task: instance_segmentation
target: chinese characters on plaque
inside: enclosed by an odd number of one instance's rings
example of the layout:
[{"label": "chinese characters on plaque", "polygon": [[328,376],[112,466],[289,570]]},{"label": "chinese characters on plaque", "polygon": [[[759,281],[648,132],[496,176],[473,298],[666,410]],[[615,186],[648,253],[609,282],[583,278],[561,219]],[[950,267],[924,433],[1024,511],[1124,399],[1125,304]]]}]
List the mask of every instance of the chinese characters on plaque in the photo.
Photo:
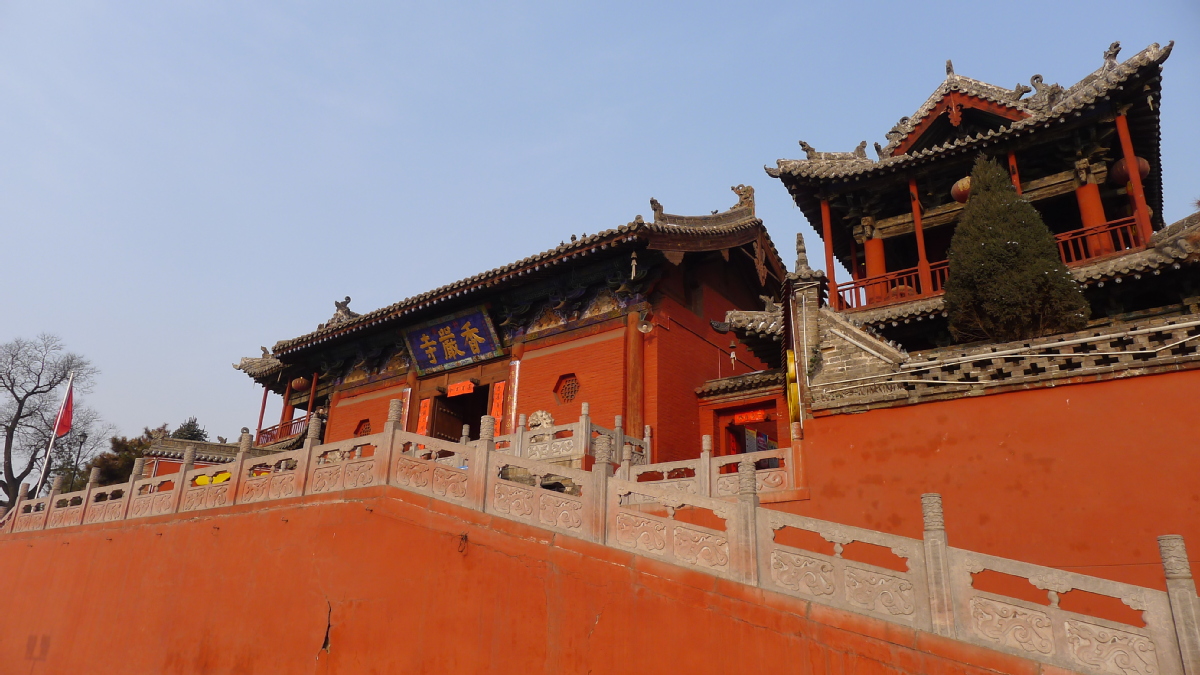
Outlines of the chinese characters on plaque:
[{"label": "chinese characters on plaque", "polygon": [[449,369],[500,356],[502,350],[491,322],[483,307],[475,307],[404,330],[405,340],[420,375]]}]

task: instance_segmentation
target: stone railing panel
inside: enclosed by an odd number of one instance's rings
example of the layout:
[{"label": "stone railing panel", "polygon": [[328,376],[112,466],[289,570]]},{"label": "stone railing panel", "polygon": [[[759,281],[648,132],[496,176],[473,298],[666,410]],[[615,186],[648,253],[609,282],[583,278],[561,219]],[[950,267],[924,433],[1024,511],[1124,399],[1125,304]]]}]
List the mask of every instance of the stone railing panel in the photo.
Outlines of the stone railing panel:
[{"label": "stone railing panel", "polygon": [[90,524],[104,522],[110,522],[123,519],[128,502],[130,485],[126,483],[116,485],[94,488],[89,495],[83,520],[83,524]]},{"label": "stone railing panel", "polygon": [[609,482],[607,540],[609,544],[641,554],[658,558],[688,567],[699,568],[722,577],[735,576],[731,564],[729,530],[719,530],[680,521],[674,518],[654,515],[635,507],[650,504],[662,505],[672,517],[678,507],[690,506],[709,510],[729,524],[738,505],[721,500],[655,487],[650,484],[615,479]]},{"label": "stone railing panel", "polygon": [[22,532],[40,530],[44,529],[51,501],[49,496],[20,502],[13,526],[12,532]]},{"label": "stone railing panel", "polygon": [[[759,577],[761,585],[772,590],[926,630],[931,626],[923,546],[919,540],[829,522],[767,509],[758,509],[757,516],[759,555]],[[903,572],[842,558],[843,547],[853,542],[863,542],[887,548],[907,563],[907,571]],[[780,544],[775,541],[775,531],[789,527],[814,533],[834,544],[833,556]]]},{"label": "stone railing panel", "polygon": [[747,459],[756,463],[776,459],[775,466],[756,470],[756,489],[759,494],[790,489],[786,462],[790,461],[791,448],[778,448],[769,450],[740,454],[715,457],[711,458],[711,487],[714,497],[731,497],[738,493],[738,477],[736,473],[721,474],[721,468],[731,464],[735,465]]},{"label": "stone railing panel", "polygon": [[74,526],[82,523],[88,495],[87,489],[78,492],[58,494],[51,501],[45,529]]},{"label": "stone railing panel", "polygon": [[467,497],[467,473],[473,448],[463,445],[406,432],[397,432],[395,436],[389,482],[392,485],[452,502],[463,503]]},{"label": "stone railing panel", "polygon": [[183,491],[182,502],[179,509],[181,512],[215,508],[232,505],[237,495],[237,477],[240,467],[236,461],[205,467],[188,472],[182,486]]},{"label": "stone railing panel", "polygon": [[[1168,598],[1165,592],[949,547],[951,589],[955,604],[956,632],[958,638],[979,645],[1051,663],[1077,672],[1113,675],[1182,675],[1183,669]],[[1077,589],[1118,599],[1131,608],[1141,612],[1145,626],[1134,626],[1064,610],[1058,606],[1059,595]],[[971,576],[984,570],[991,570],[1027,579],[1036,587],[1047,592],[1049,606],[974,589]]]},{"label": "stone railing panel", "polygon": [[300,449],[292,451],[246,459],[239,469],[240,474],[237,486],[237,503],[249,503],[301,496],[303,487],[303,480],[307,472],[308,449]]},{"label": "stone railing panel", "polygon": [[182,488],[183,476],[179,473],[152,477],[135,481],[132,487],[132,495],[127,518],[146,517],[171,513],[175,511],[175,502],[178,493]]},{"label": "stone railing panel", "polygon": [[[592,473],[590,472],[524,458],[493,455],[489,458],[488,479],[485,508],[487,512],[587,539],[584,493],[592,489]],[[552,481],[562,489],[547,489],[547,479],[561,479]]]},{"label": "stone railing panel", "polygon": [[313,447],[309,459],[306,494],[330,492],[386,483],[388,454],[388,435],[380,433]]}]

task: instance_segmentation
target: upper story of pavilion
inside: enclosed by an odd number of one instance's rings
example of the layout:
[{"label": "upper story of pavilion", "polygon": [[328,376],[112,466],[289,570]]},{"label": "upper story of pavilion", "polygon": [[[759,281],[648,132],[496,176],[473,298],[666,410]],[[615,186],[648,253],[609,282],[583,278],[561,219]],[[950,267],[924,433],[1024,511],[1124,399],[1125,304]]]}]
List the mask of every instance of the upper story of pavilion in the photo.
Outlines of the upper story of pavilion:
[{"label": "upper story of pavilion", "polygon": [[[1046,83],[1040,74],[1011,89],[957,75],[948,61],[946,79],[913,114],[902,118],[886,135],[887,145],[875,144],[876,160],[867,157],[866,140],[852,152],[820,152],[802,141],[806,159],[782,159],[766,173],[780,179],[823,240],[831,306],[842,311],[871,314],[885,307],[889,319],[941,314],[939,301],[947,278],[950,241],[969,194],[969,175],[974,158],[983,153],[1007,166],[1015,189],[1034,205],[1057,238],[1062,259],[1074,271],[1145,250],[1155,232],[1163,229],[1159,123],[1161,69],[1173,46],[1153,44],[1125,61],[1118,61],[1119,43],[1113,43],[1104,54],[1102,66],[1070,87]],[[849,270],[851,279],[836,278],[834,260]]]}]

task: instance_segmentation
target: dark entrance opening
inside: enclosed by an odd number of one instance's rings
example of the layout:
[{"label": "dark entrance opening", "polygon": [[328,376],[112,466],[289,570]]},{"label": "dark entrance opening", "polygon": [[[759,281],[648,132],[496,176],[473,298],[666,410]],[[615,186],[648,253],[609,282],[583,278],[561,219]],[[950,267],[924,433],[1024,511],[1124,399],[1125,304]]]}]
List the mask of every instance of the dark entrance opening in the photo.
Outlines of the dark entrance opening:
[{"label": "dark entrance opening", "polygon": [[453,396],[439,395],[433,399],[433,417],[431,427],[431,437],[453,441],[460,441],[464,424],[470,427],[469,435],[474,441],[479,438],[480,418],[488,412],[489,386],[481,386],[470,393]]}]

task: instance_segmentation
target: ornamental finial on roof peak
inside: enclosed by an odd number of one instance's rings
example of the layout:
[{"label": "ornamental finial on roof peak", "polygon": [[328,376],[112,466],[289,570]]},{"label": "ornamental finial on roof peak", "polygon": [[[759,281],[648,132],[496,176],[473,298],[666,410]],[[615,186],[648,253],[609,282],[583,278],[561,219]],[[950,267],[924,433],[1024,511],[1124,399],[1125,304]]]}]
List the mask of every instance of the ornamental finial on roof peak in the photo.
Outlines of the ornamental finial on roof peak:
[{"label": "ornamental finial on roof peak", "polygon": [[954,76],[955,74],[953,65],[952,60],[948,59],[946,61],[946,76]]}]

